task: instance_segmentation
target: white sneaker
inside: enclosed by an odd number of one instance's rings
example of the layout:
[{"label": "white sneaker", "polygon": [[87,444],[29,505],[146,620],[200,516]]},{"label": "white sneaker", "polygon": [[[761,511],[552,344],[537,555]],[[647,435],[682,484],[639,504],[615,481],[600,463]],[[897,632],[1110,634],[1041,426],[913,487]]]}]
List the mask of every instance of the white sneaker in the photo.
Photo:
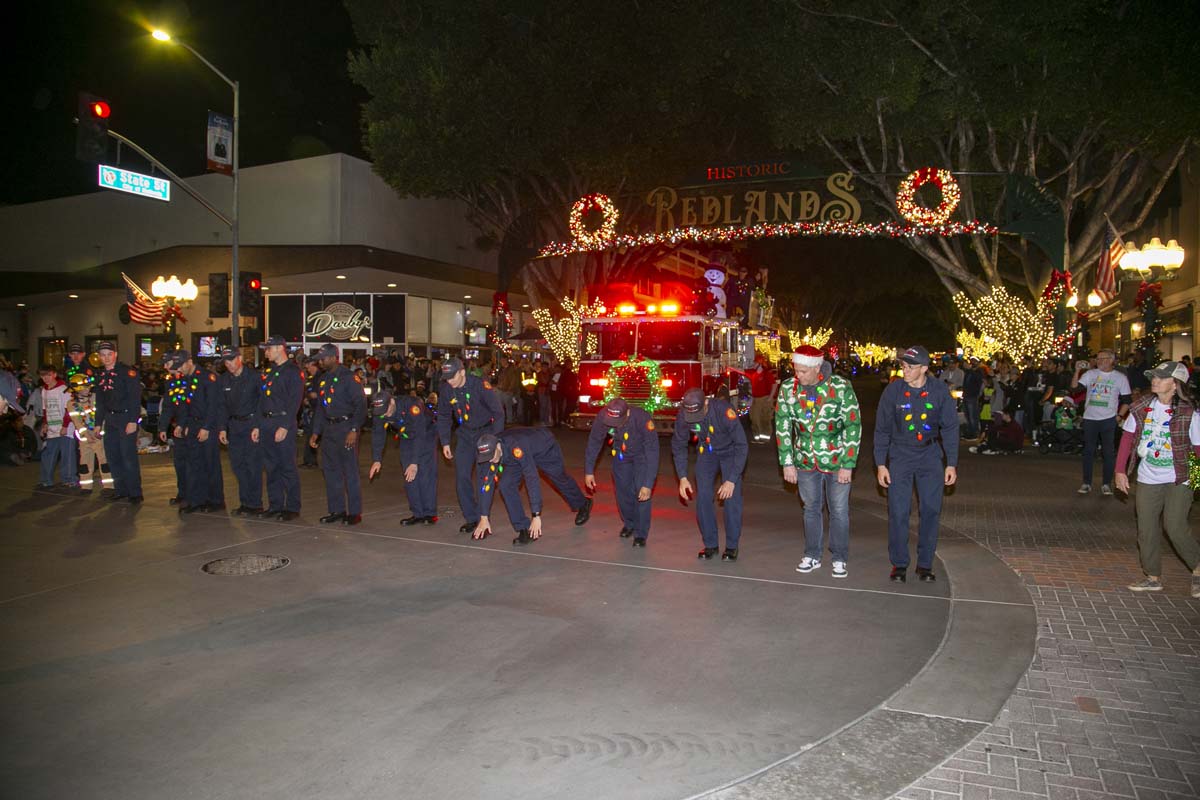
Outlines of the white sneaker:
[{"label": "white sneaker", "polygon": [[1079,488],[1077,491],[1078,494],[1085,495],[1091,492],[1091,488],[1092,488],[1090,484],[1084,483]]},{"label": "white sneaker", "polygon": [[1107,484],[1101,485],[1101,491],[1102,495],[1107,496],[1111,496],[1113,493],[1111,486]]},{"label": "white sneaker", "polygon": [[820,567],[821,563],[820,559],[814,559],[805,555],[796,568],[796,571],[802,573],[808,573]]},{"label": "white sneaker", "polygon": [[832,576],[836,578],[845,578],[848,574],[845,561],[832,561]]}]

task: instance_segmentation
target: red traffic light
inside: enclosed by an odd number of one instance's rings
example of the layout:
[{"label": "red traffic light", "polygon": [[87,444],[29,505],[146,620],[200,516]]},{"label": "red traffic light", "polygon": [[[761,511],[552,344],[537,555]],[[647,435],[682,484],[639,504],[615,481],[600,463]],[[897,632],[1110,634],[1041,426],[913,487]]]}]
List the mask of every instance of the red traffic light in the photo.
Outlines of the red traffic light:
[{"label": "red traffic light", "polygon": [[100,119],[108,119],[111,112],[110,106],[105,101],[96,101],[91,104],[90,109],[93,116]]},{"label": "red traffic light", "polygon": [[256,278],[251,278],[247,283],[248,288],[252,290],[257,290],[261,289],[261,281]]}]

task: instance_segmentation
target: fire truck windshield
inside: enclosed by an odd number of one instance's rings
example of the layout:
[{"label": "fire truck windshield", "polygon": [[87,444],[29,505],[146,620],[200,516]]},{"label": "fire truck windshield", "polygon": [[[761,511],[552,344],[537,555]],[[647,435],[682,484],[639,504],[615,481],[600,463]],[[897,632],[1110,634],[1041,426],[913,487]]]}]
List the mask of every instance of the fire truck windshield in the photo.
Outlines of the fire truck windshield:
[{"label": "fire truck windshield", "polygon": [[584,358],[591,360],[615,361],[632,355],[636,352],[638,356],[659,361],[682,360],[694,360],[698,357],[703,323],[682,320],[646,321],[629,320],[586,324],[582,328]]}]

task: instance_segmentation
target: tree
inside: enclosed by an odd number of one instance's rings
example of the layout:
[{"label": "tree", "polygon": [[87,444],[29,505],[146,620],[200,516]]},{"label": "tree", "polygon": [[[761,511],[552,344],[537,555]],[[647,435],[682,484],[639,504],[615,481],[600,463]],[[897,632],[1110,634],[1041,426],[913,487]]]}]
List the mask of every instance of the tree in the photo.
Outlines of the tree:
[{"label": "tree", "polygon": [[[480,245],[500,248],[502,275],[509,275],[536,253],[535,244],[568,238],[567,213],[576,199],[594,190],[606,193],[621,205],[640,198],[641,189],[681,173],[683,164],[752,139],[738,123],[746,104],[737,100],[716,107],[706,101],[706,88],[728,77],[730,53],[720,57],[722,32],[735,22],[734,9],[714,9],[679,3],[550,3],[528,0],[499,4],[476,2],[346,0],[362,50],[351,55],[350,75],[372,95],[364,110],[366,143],[378,173],[405,194],[456,197],[465,203],[481,233]],[[647,254],[595,254],[531,262],[522,273],[526,289],[537,304],[575,294],[582,285],[620,280],[646,260]]]},{"label": "tree", "polygon": [[[900,176],[930,163],[959,172],[964,216],[1000,221],[1004,204],[1012,201],[1004,181],[976,173],[1017,174],[1038,181],[1061,210],[1064,245],[1060,263],[1082,277],[1098,260],[1109,218],[1121,235],[1141,226],[1186,152],[1200,120],[1194,101],[1194,80],[1200,52],[1193,33],[1200,21],[1197,5],[1166,2],[995,0],[958,4],[922,0],[905,4],[903,16],[886,0],[855,3],[853,14],[833,0],[801,0],[789,5],[801,14],[792,24],[823,47],[782,54],[763,71],[764,89],[780,98],[771,126],[781,143],[799,148],[818,142],[870,190],[876,207],[895,218],[895,189]],[[1057,254],[1046,255],[1014,237],[911,238],[905,242],[930,263],[947,290],[979,296],[1004,283],[1020,285],[1033,297],[1046,285]]]}]

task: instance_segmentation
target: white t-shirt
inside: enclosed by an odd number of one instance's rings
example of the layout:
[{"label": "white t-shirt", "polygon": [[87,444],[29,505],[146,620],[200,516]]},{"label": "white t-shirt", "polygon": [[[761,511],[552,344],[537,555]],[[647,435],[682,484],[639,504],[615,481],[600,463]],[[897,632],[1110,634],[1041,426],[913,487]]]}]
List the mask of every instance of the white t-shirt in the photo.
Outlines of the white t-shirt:
[{"label": "white t-shirt", "polygon": [[1107,420],[1115,417],[1119,406],[1119,396],[1132,394],[1127,377],[1116,369],[1106,372],[1097,369],[1090,369],[1080,377],[1079,384],[1087,389],[1086,404],[1083,416],[1084,420]]},{"label": "white t-shirt", "polygon": [[[1169,424],[1172,416],[1172,408],[1156,398],[1151,403],[1143,428],[1141,440],[1137,444],[1137,454],[1140,458],[1137,475],[1137,482],[1148,484],[1175,484],[1175,474]],[[1189,428],[1189,440],[1192,445],[1200,444],[1200,414],[1193,413]],[[1136,431],[1136,421],[1131,413],[1121,427],[1131,433]]]}]

